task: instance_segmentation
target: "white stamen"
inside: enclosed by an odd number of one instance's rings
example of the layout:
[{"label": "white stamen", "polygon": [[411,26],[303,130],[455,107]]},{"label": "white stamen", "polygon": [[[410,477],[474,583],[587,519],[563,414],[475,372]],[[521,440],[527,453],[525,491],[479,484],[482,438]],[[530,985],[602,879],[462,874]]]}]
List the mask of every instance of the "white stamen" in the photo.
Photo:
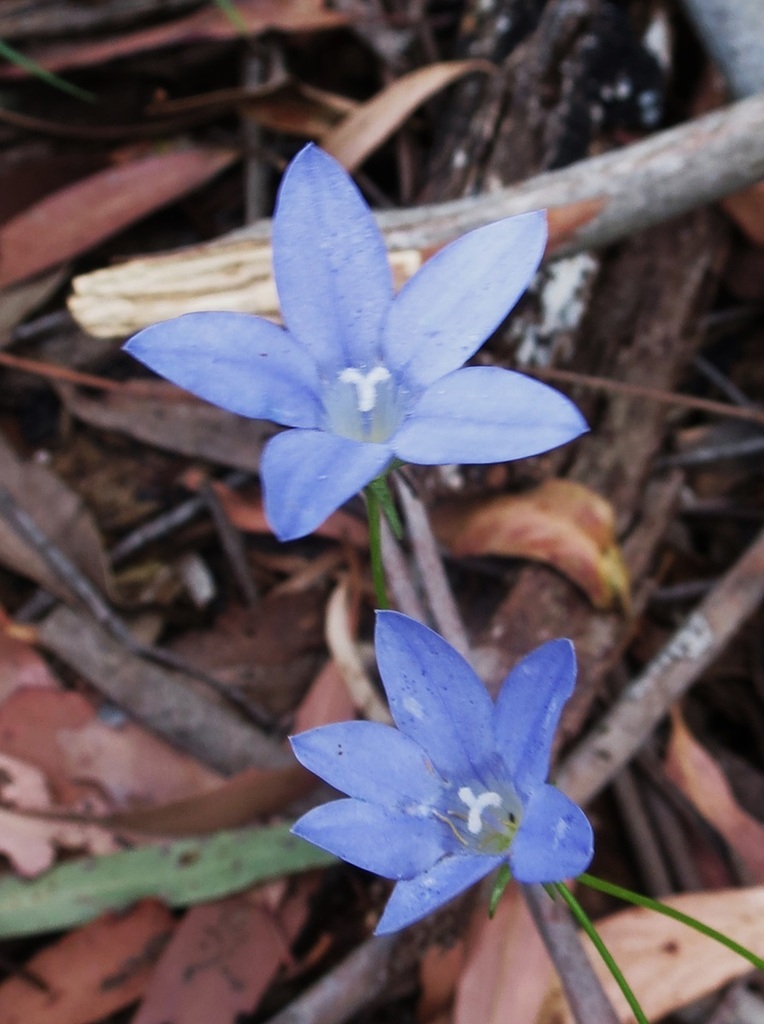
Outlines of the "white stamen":
[{"label": "white stamen", "polygon": [[374,409],[376,402],[376,386],[391,379],[391,374],[385,367],[376,366],[366,373],[354,367],[343,369],[339,375],[339,380],[343,383],[350,383],[355,385],[357,389],[357,398],[358,410],[362,413],[368,413]]},{"label": "white stamen", "polygon": [[481,831],[483,826],[481,818],[483,810],[488,807],[496,807],[501,805],[502,801],[498,793],[491,791],[484,792],[477,797],[469,786],[459,788],[458,796],[467,806],[469,810],[467,825],[468,831],[475,836]]}]

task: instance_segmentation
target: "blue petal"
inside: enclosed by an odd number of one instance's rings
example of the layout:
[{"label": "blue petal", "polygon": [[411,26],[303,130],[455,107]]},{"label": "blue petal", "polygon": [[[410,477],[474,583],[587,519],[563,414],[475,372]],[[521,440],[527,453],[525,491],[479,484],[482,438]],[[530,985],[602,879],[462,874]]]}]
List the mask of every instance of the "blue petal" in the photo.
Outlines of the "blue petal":
[{"label": "blue petal", "polygon": [[425,750],[445,780],[461,784],[480,777],[480,767],[493,752],[492,714],[493,704],[486,688],[463,657],[436,633],[415,620],[396,612],[378,611],[375,636],[377,661],[394,719],[401,731]]},{"label": "blue petal", "polygon": [[538,883],[555,882],[576,876],[587,868],[593,856],[593,835],[591,826],[584,812],[563,793],[551,785],[543,785],[534,792],[526,805],[521,823],[510,848],[509,863],[514,878],[521,883]]},{"label": "blue petal", "polygon": [[391,879],[410,878],[429,867],[444,854],[444,826],[431,819],[416,818],[359,800],[341,799],[316,807],[298,820],[292,828],[293,833],[352,864]]},{"label": "blue petal", "polygon": [[562,709],[574,689],[576,674],[576,659],[573,644],[564,638],[546,643],[533,651],[515,666],[505,679],[497,697],[494,723],[497,749],[518,792],[522,795],[546,781],[549,772],[551,749]]},{"label": "blue petal", "polygon": [[294,158],[282,180],[272,230],[275,278],[285,324],[327,372],[336,372],[341,367],[371,367],[381,356],[381,333],[393,297],[392,280],[384,241],[368,207],[352,180],[335,160],[315,146],[307,146]]},{"label": "blue petal", "polygon": [[457,463],[483,464],[523,458],[544,452],[570,441],[587,430],[587,424],[574,404],[559,392],[525,375],[493,367],[469,367],[452,373],[433,384],[425,391],[390,442],[397,456],[404,461],[426,465]]},{"label": "blue petal", "polygon": [[445,857],[428,870],[414,878],[397,882],[375,931],[376,935],[392,933],[414,923],[445,904],[483,878],[502,863],[503,857],[455,855]]},{"label": "blue petal", "polygon": [[391,809],[427,808],[438,804],[443,794],[443,783],[423,749],[394,728],[375,723],[355,721],[319,727],[291,738],[292,749],[300,763],[334,787],[350,796],[372,802]]},{"label": "blue petal", "polygon": [[296,340],[280,327],[262,318],[234,312],[203,312],[187,314],[152,326],[135,335],[125,346],[126,351],[157,373],[190,392],[229,411],[248,417],[266,419],[291,426],[317,427],[325,416],[319,394],[319,381],[316,367],[309,355]]},{"label": "blue petal", "polygon": [[540,211],[502,220],[470,232],[434,255],[403,288],[395,300],[386,325],[384,347],[386,364],[404,370],[407,381],[412,387],[421,387],[460,367],[500,325],[527,287],[542,258],[547,236],[545,212]]},{"label": "blue petal", "polygon": [[283,432],[270,440],[263,452],[261,466],[266,516],[277,537],[284,542],[312,533],[331,514],[379,474],[391,459],[392,454],[386,446],[354,441],[321,431],[297,430]]}]

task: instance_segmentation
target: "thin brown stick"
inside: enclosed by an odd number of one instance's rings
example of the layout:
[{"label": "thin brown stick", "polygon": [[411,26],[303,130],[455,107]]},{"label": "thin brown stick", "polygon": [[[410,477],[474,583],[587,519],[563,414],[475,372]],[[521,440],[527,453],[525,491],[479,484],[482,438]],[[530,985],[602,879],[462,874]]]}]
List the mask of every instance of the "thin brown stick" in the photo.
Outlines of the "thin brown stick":
[{"label": "thin brown stick", "polygon": [[764,530],[756,539],[672,637],[663,649],[627,687],[608,713],[571,753],[561,767],[555,783],[580,804],[592,799],[632,757],[672,706],[700,676],[703,671],[722,650],[744,622],[756,609],[764,597]]},{"label": "thin brown stick", "polygon": [[705,412],[724,417],[742,420],[764,425],[764,410],[756,407],[744,407],[704,398],[666,391],[578,372],[550,367],[529,369],[525,372],[544,380],[580,386],[591,389],[635,397],[642,397],[648,400]]}]

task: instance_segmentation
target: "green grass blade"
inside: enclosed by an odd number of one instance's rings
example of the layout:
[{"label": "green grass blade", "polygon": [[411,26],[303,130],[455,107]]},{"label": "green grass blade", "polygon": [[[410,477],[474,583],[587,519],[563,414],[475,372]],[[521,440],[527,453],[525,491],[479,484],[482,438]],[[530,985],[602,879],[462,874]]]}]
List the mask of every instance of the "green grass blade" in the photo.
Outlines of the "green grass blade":
[{"label": "green grass blade", "polygon": [[97,102],[97,98],[94,94],[75,85],[42,67],[33,60],[14,48],[4,41],[0,39],[0,56],[50,85],[82,101],[93,103]]},{"label": "green grass blade", "polygon": [[573,894],[564,883],[555,883],[553,887],[567,905],[576,920],[588,936],[619,987],[633,1013],[638,1024],[650,1024],[636,997],[622,972],[598,932],[595,926]]},{"label": "green grass blade", "polygon": [[631,904],[652,910],[681,923],[714,940],[747,960],[760,971],[764,971],[764,960],[758,956],[754,952],[738,943],[733,939],[693,917],[659,901],[627,889],[594,876],[585,873],[577,877],[578,881],[596,890],[613,896]]},{"label": "green grass blade", "polygon": [[0,881],[0,939],[70,928],[83,923],[106,911],[121,909],[142,898],[155,897],[174,907],[188,906],[234,893],[259,882],[335,863],[335,858],[291,834],[287,824],[264,828],[251,828],[219,833],[209,838],[180,840],[99,857],[84,858],[62,864],[33,880],[6,877]]}]

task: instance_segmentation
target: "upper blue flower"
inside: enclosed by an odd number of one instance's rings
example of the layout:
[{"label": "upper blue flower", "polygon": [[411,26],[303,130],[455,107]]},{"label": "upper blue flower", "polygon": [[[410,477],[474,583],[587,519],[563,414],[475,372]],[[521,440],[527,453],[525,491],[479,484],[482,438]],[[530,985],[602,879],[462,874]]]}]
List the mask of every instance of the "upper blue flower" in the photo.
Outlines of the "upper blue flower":
[{"label": "upper blue flower", "polygon": [[131,339],[125,349],[150,368],[191,392],[232,412],[293,427],[268,442],[261,464],[266,514],[278,538],[287,540],[306,535],[396,459],[420,464],[487,463],[531,456],[563,444],[588,429],[576,407],[556,390],[522,375],[497,368],[461,366],[497,328],[527,286],[542,257],[547,233],[543,211],[506,219],[475,230],[440,251],[395,296],[384,240],[362,195],[338,163],[311,144],[293,160],[282,180],[272,230],[274,274],[286,330],[257,316],[228,312],[193,313],[149,327]]},{"label": "upper blue flower", "polygon": [[320,805],[299,819],[292,831],[353,864],[398,881],[375,932],[384,935],[421,919],[506,861],[515,879],[524,883],[557,882],[585,871],[593,855],[592,828],[581,809],[547,781],[552,741],[563,705],[573,690],[576,670],[574,648],[568,640],[549,641],[522,660],[505,679],[495,703],[468,663],[435,632],[398,612],[377,612],[376,649],[379,668],[397,728],[357,720],[315,729],[291,738],[296,757],[303,765],[351,798]]}]

